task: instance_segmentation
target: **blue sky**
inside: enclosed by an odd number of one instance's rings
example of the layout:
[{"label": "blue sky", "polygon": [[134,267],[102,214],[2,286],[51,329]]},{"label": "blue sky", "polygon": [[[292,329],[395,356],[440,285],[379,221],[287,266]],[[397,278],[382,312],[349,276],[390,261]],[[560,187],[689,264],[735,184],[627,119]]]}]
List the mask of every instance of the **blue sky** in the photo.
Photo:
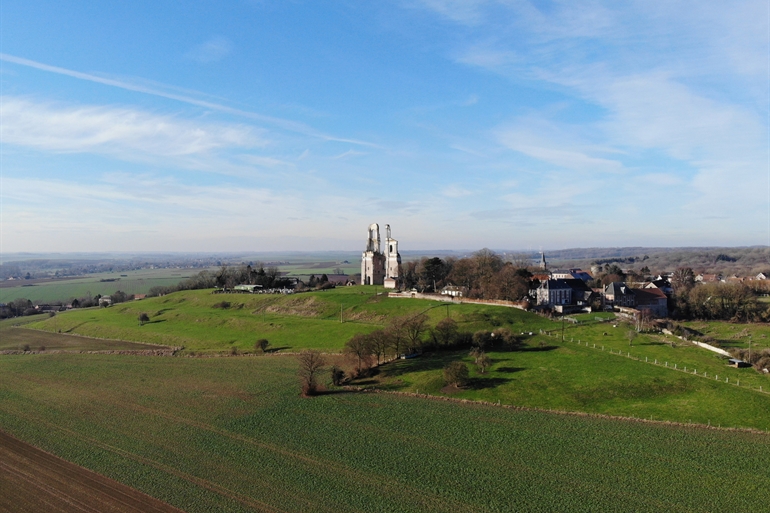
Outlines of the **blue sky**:
[{"label": "blue sky", "polygon": [[250,251],[363,249],[369,223],[390,224],[403,249],[527,249],[608,246],[770,245],[770,8],[767,1],[551,2],[460,0],[387,1],[59,2],[0,2],[0,83],[2,100],[1,251]]}]

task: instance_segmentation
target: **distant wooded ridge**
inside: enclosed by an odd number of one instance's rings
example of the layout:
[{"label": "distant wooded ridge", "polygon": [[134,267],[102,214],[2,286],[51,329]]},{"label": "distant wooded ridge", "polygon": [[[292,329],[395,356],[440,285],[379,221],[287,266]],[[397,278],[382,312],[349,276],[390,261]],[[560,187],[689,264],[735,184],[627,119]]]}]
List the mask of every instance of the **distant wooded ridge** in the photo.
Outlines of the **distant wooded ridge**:
[{"label": "distant wooded ridge", "polygon": [[[652,271],[671,271],[682,266],[692,267],[696,272],[722,272],[751,274],[770,270],[770,246],[732,247],[647,247],[637,246],[633,247],[603,247],[544,250],[549,267],[583,267],[587,269],[592,265],[616,264],[626,268],[648,268]],[[169,266],[183,264],[189,267],[204,267],[226,264],[233,265],[261,260],[292,262],[297,261],[311,261],[314,257],[328,260],[332,254],[336,260],[346,259],[351,261],[360,259],[360,251],[254,252],[197,253],[133,253],[129,260],[124,253],[32,254],[2,254],[3,262],[0,266],[0,275],[7,274],[1,271],[36,269],[71,267],[82,267],[86,261],[92,268],[85,273],[108,270],[112,262],[123,262],[126,266],[118,266],[111,269],[141,268],[150,265]],[[444,258],[452,256],[459,257],[472,255],[476,250],[406,250],[400,251],[406,261],[435,256]],[[534,266],[539,259],[540,251],[493,249],[505,259],[530,259]]]}]

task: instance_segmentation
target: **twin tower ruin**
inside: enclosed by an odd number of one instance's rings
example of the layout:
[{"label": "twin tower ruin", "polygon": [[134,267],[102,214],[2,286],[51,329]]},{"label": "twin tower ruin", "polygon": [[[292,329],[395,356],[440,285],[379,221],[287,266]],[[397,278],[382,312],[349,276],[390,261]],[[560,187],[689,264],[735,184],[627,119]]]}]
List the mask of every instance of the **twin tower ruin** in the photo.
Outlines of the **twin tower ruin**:
[{"label": "twin tower ruin", "polygon": [[382,285],[386,288],[394,289],[398,287],[399,277],[399,269],[401,262],[401,257],[398,251],[398,241],[392,238],[390,225],[386,225],[386,235],[384,251],[381,250],[381,243],[379,225],[375,223],[369,226],[366,250],[362,253],[361,276],[361,285]]}]

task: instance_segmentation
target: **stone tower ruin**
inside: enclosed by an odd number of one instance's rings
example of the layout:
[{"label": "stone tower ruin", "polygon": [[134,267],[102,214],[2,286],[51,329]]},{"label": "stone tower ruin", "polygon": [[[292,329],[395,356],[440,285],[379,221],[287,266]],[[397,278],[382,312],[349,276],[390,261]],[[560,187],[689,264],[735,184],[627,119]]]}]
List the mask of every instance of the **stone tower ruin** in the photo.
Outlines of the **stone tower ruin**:
[{"label": "stone tower ruin", "polygon": [[369,225],[366,249],[362,254],[361,275],[361,283],[365,285],[382,285],[387,288],[397,288],[399,281],[399,267],[401,263],[401,259],[398,249],[398,241],[392,238],[390,226],[386,224],[386,237],[384,247],[381,246],[381,242],[378,223]]}]

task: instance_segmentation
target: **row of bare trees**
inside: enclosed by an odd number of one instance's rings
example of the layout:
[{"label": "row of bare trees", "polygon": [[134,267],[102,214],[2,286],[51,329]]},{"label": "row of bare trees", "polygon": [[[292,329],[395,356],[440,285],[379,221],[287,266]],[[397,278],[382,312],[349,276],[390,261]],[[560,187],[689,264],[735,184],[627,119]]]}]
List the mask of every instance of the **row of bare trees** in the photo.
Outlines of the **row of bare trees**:
[{"label": "row of bare trees", "polygon": [[416,288],[421,291],[437,291],[449,284],[467,288],[469,297],[489,299],[519,300],[527,297],[531,285],[530,281],[532,274],[528,267],[530,263],[527,258],[506,260],[493,251],[485,248],[476,252],[471,257],[459,258],[449,257],[444,260],[437,257],[408,262],[403,265],[401,274],[406,288]]},{"label": "row of bare trees", "polygon": [[367,372],[374,364],[378,365],[389,355],[397,356],[411,354],[424,350],[434,350],[468,348],[473,348],[477,364],[482,372],[488,367],[489,361],[485,352],[492,348],[514,350],[520,347],[522,343],[508,328],[499,328],[493,331],[480,330],[473,333],[460,331],[456,321],[448,317],[441,320],[434,326],[428,327],[427,316],[423,314],[395,318],[385,328],[376,330],[367,334],[356,334],[346,343],[344,351],[356,359],[356,375],[360,376]]},{"label": "row of bare trees", "polygon": [[[448,317],[441,320],[434,326],[428,326],[426,314],[419,314],[415,316],[405,316],[392,319],[386,327],[366,334],[355,334],[345,345],[344,352],[355,360],[355,369],[350,377],[356,378],[366,375],[375,364],[379,366],[388,356],[397,356],[427,349],[448,349],[469,348],[479,371],[484,374],[492,363],[486,352],[492,349],[516,350],[522,346],[522,341],[507,328],[499,328],[493,331],[480,330],[473,333],[459,331],[456,321]],[[326,361],[318,351],[306,350],[299,354],[299,376],[303,395],[310,396],[318,393],[320,377],[325,370]],[[338,386],[343,382],[344,372],[336,366],[331,366],[331,378],[333,383]]]}]

